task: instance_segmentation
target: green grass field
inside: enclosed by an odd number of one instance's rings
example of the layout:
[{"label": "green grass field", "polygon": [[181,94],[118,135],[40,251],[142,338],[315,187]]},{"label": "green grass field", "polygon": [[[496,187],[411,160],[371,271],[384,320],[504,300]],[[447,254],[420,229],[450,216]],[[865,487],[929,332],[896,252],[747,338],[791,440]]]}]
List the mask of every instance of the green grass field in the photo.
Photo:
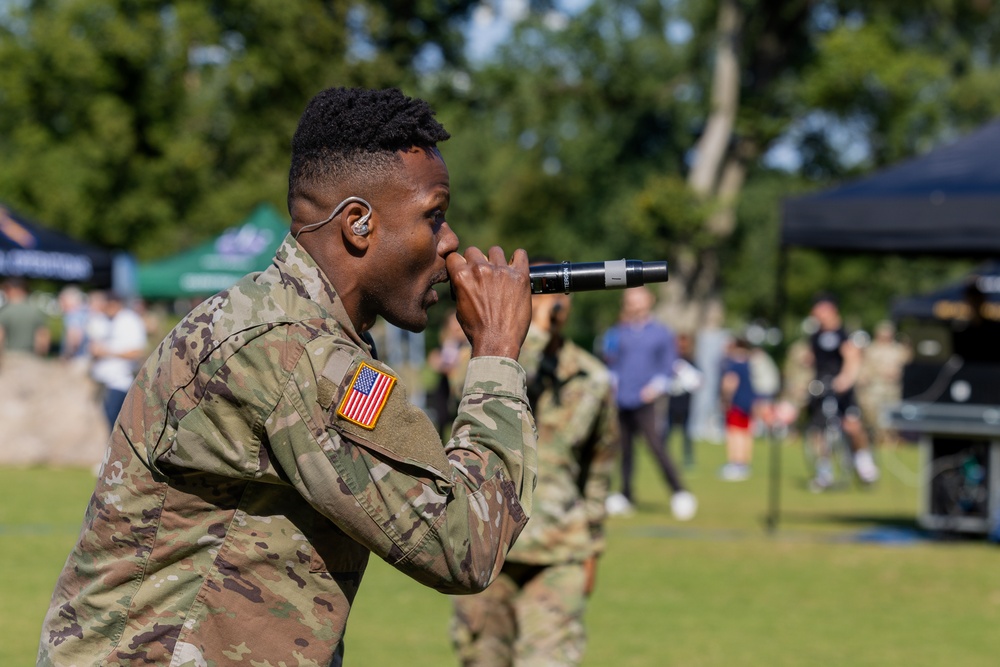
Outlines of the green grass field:
[{"label": "green grass field", "polygon": [[[638,514],[610,520],[608,552],[601,562],[596,590],[587,617],[590,640],[585,665],[714,667],[830,665],[930,667],[996,665],[1000,660],[1000,547],[975,539],[877,541],[858,539],[891,529],[906,537],[914,526],[918,496],[916,451],[909,447],[882,454],[884,479],[876,488],[815,495],[806,490],[799,451],[790,445],[783,448],[782,521],[772,535],[762,528],[767,505],[767,446],[758,443],[753,479],[740,483],[722,482],[714,475],[723,458],[722,446],[700,444],[698,466],[686,476],[701,505],[694,521],[680,525],[669,516],[667,492],[646,458],[639,458]],[[53,583],[75,536],[93,481],[88,470],[0,468],[0,570],[3,574],[0,602],[0,666],[32,665],[39,629]],[[372,561],[348,627],[347,663],[356,667],[399,665],[436,667],[455,664],[447,636],[449,599],[414,583],[381,562]]]}]

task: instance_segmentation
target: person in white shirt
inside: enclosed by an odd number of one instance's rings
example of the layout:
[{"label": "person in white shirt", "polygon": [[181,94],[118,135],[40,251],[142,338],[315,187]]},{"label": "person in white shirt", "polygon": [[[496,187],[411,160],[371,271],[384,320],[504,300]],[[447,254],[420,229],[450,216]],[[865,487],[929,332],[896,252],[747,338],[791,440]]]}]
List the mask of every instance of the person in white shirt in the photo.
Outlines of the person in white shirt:
[{"label": "person in white shirt", "polygon": [[109,293],[101,305],[102,311],[107,320],[103,327],[97,327],[100,335],[91,340],[90,352],[93,359],[92,378],[103,387],[103,407],[109,426],[113,428],[129,388],[140,364],[147,354],[147,335],[144,321],[137,313],[127,307],[120,295]]}]

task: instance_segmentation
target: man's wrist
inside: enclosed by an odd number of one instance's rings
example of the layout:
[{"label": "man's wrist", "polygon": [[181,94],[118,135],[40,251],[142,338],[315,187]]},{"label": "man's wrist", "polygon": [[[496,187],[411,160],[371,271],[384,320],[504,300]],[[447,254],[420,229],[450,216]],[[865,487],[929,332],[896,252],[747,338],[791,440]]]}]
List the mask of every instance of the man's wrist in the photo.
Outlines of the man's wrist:
[{"label": "man's wrist", "polygon": [[506,357],[515,360],[518,358],[520,351],[520,345],[514,345],[508,342],[491,341],[477,345],[473,344],[471,356],[474,358],[479,357]]}]

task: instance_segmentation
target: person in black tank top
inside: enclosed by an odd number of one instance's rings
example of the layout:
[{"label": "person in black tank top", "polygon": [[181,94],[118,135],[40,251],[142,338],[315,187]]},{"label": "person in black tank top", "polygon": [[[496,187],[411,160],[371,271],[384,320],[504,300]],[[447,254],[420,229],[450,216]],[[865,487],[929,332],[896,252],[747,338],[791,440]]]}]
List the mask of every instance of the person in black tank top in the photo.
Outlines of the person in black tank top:
[{"label": "person in black tank top", "polygon": [[[822,408],[824,401],[831,397],[835,398],[842,429],[850,442],[854,455],[854,465],[859,478],[866,483],[873,483],[879,478],[879,472],[870,453],[868,438],[861,420],[861,412],[853,392],[861,369],[861,350],[852,341],[843,325],[837,301],[831,295],[823,294],[815,299],[811,314],[820,326],[810,338],[814,379],[810,386],[809,416],[813,425],[822,426],[826,421]],[[812,484],[814,488],[824,488],[832,482],[820,467]]]}]

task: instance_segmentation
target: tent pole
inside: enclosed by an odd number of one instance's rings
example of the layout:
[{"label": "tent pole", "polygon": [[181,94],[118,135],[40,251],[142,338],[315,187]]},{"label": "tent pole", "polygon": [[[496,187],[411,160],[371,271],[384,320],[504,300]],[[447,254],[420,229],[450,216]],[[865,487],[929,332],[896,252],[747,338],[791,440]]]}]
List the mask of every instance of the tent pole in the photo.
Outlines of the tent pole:
[{"label": "tent pole", "polygon": [[[782,441],[776,435],[775,430],[772,425],[768,428],[769,442],[769,465],[768,506],[766,518],[766,527],[768,532],[772,534],[777,530],[780,514],[780,496],[782,469],[781,462],[781,451]],[[787,246],[782,242],[779,247],[778,260],[776,270],[776,281],[774,307],[774,321],[779,328],[783,327],[783,322],[786,306]]]}]

